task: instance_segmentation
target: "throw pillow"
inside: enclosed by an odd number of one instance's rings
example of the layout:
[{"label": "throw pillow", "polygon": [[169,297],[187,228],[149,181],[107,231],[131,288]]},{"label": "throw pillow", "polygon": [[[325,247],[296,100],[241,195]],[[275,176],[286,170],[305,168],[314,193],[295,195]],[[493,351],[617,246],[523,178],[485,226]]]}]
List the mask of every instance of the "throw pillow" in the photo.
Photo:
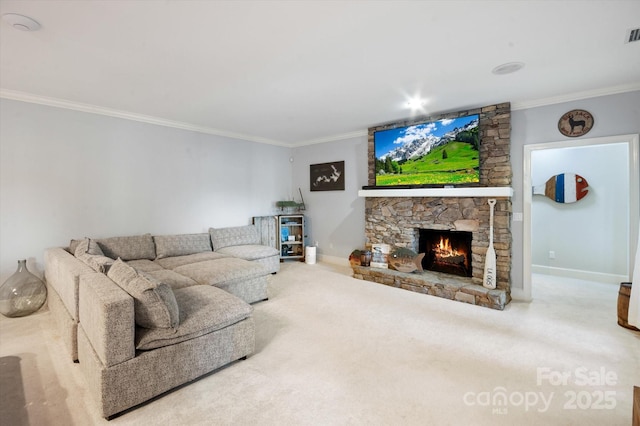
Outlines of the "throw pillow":
[{"label": "throw pillow", "polygon": [[97,241],[87,238],[85,238],[78,243],[74,251],[75,257],[79,257],[85,254],[96,255],[104,256],[104,253],[96,242]]},{"label": "throw pillow", "polygon": [[103,273],[107,274],[114,261],[114,260],[108,257],[101,255],[95,255],[87,253],[83,253],[77,258],[85,263],[97,272]]},{"label": "throw pillow", "polygon": [[110,268],[107,276],[134,298],[135,321],[137,325],[146,328],[176,328],[179,324],[179,311],[175,296],[171,287],[141,272],[137,271],[119,258]]}]

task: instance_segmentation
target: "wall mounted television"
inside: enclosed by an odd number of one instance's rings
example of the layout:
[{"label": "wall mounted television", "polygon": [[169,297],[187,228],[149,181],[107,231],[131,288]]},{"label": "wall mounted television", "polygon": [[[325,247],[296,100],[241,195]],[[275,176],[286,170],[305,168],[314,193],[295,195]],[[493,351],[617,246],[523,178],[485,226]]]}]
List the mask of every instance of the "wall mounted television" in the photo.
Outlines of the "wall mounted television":
[{"label": "wall mounted television", "polygon": [[480,157],[479,114],[453,118],[447,118],[400,127],[375,131],[374,136],[375,166],[375,188],[403,188],[469,186],[478,185],[480,180]]}]

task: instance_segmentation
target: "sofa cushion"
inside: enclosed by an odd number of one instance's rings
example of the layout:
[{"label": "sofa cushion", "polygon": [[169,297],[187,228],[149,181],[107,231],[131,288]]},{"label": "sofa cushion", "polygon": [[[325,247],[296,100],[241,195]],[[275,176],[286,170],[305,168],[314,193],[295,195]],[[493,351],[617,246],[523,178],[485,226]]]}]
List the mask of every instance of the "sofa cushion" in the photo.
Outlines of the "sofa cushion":
[{"label": "sofa cushion", "polygon": [[179,324],[179,311],[175,296],[171,287],[147,275],[143,272],[139,272],[118,258],[111,267],[107,275],[120,287],[133,297],[134,301],[135,323],[142,327],[149,328],[176,328]]},{"label": "sofa cushion", "polygon": [[185,265],[229,257],[228,255],[218,253],[210,251],[211,252],[206,252],[198,253],[190,255],[165,258],[157,259],[154,261],[164,268],[172,270],[180,266]]},{"label": "sofa cushion", "polygon": [[214,251],[229,246],[248,245],[260,245],[261,243],[260,237],[257,228],[253,225],[245,225],[247,226],[220,228],[210,228],[209,230]]},{"label": "sofa cushion", "polygon": [[156,248],[156,254],[157,258],[162,258],[176,256],[181,256],[204,252],[212,251],[211,241],[208,233],[201,233],[199,234],[162,235],[153,237]]},{"label": "sofa cushion", "polygon": [[251,315],[253,308],[242,300],[218,288],[207,286],[194,286],[175,290],[175,296],[180,310],[180,324],[176,331],[164,329],[152,329],[136,328],[136,348],[140,350],[147,350],[172,345],[204,335],[226,327],[243,320]]},{"label": "sofa cushion", "polygon": [[219,249],[218,253],[226,254],[235,257],[247,260],[253,260],[262,259],[274,256],[279,256],[279,251],[275,248],[262,245],[242,245],[238,246],[230,246]]},{"label": "sofa cushion", "polygon": [[181,288],[197,285],[199,284],[188,277],[182,275],[171,270],[165,269],[161,269],[157,270],[146,272],[147,275],[152,277],[159,281],[168,285],[174,290]]},{"label": "sofa cushion", "polygon": [[154,241],[149,233],[144,235],[135,236],[115,237],[96,240],[105,255],[114,259],[120,258],[125,261],[137,259],[148,259],[152,260],[156,257]]},{"label": "sofa cushion", "polygon": [[152,260],[146,259],[135,259],[137,260],[132,260],[125,262],[130,266],[131,266],[135,269],[140,272],[147,272],[165,269],[160,265]]},{"label": "sofa cushion", "polygon": [[225,258],[185,265],[175,268],[174,271],[180,274],[188,277],[203,285],[225,286],[229,284],[259,277],[269,275],[267,268],[257,262],[253,262],[236,258],[228,257]]}]

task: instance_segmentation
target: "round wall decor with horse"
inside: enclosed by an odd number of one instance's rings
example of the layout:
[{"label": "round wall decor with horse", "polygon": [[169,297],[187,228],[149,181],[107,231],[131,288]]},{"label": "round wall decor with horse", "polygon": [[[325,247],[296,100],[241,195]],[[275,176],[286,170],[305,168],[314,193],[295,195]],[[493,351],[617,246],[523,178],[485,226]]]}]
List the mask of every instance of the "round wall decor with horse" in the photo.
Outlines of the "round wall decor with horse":
[{"label": "round wall decor with horse", "polygon": [[594,120],[592,114],[587,111],[579,109],[574,109],[564,114],[558,121],[558,130],[564,135],[570,137],[577,137],[582,136],[589,132],[593,126]]}]

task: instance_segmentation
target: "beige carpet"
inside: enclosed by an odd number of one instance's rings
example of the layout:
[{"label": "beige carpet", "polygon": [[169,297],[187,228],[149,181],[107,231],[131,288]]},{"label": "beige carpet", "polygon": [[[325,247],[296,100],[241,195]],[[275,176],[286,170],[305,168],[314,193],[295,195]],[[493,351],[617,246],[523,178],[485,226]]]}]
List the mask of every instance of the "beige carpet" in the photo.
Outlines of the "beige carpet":
[{"label": "beige carpet", "polygon": [[22,319],[0,319],[1,425],[142,425],[517,425],[631,425],[633,384],[640,385],[640,335],[616,325],[617,286],[536,275],[533,303],[512,303],[502,312],[391,288],[350,278],[350,269],[327,264],[308,265],[296,262],[283,264],[281,272],[271,278],[269,301],[254,305],[258,336],[256,354],[130,411],[108,422],[98,416],[77,365],[68,361],[47,310]]}]

